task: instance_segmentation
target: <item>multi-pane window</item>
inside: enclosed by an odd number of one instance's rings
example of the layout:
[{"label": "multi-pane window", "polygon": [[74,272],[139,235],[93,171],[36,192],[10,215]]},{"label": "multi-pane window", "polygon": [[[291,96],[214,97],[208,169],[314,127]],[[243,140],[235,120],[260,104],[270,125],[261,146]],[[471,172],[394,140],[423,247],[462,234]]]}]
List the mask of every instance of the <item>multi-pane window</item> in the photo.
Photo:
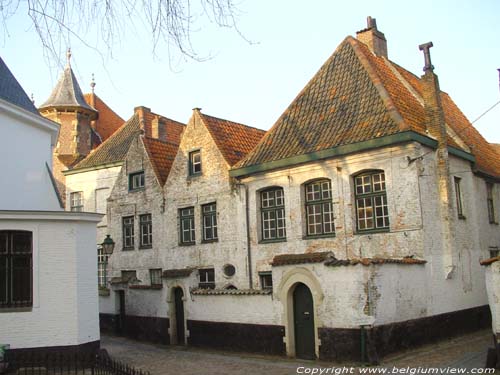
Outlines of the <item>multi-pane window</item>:
[{"label": "multi-pane window", "polygon": [[101,288],[106,288],[107,286],[107,273],[108,255],[105,254],[102,248],[98,248],[98,286]]},{"label": "multi-pane window", "polygon": [[189,153],[189,174],[192,175],[196,175],[201,174],[202,170],[201,157],[201,152],[200,150],[196,150]]},{"label": "multi-pane window", "polygon": [[355,176],[354,180],[355,184],[356,216],[358,232],[365,231],[383,229],[389,229],[389,218],[387,202],[385,176],[384,171],[371,171]]},{"label": "multi-pane window", "polygon": [[261,202],[261,216],[262,238],[264,240],[285,239],[286,237],[284,198],[284,193],[282,188],[273,188],[260,192]]},{"label": "multi-pane window", "polygon": [[137,280],[137,275],[135,270],[122,270],[121,273],[121,277],[122,281],[126,282],[133,281]]},{"label": "multi-pane window", "polygon": [[216,203],[211,203],[202,206],[203,235],[203,241],[214,241],[218,239],[217,226],[217,218]]},{"label": "multi-pane window", "polygon": [[162,270],[160,269],[151,269],[149,270],[150,278],[150,285],[155,286],[161,286],[162,284]]},{"label": "multi-pane window", "polygon": [[270,272],[260,272],[259,275],[261,288],[264,289],[272,289],[273,285],[272,280],[272,273]]},{"label": "multi-pane window", "polygon": [[331,184],[330,180],[321,180],[309,183],[305,185],[306,216],[307,226],[307,235],[310,236],[334,234],[335,233],[332,200]]},{"label": "multi-pane window", "polygon": [[152,246],[152,218],[151,214],[143,214],[145,215],[140,215],[139,219],[140,233],[140,247],[143,248],[148,248]]},{"label": "multi-pane window", "polygon": [[495,213],[494,206],[493,189],[494,185],[491,183],[487,182],[486,184],[487,194],[487,202],[488,212],[489,222],[491,223],[495,223]]},{"label": "multi-pane window", "polygon": [[195,244],[195,235],[194,212],[194,207],[188,207],[186,208],[180,209],[179,214],[180,212],[180,240],[181,244]]},{"label": "multi-pane window", "polygon": [[214,289],[215,287],[215,272],[213,268],[208,268],[210,269],[200,269],[199,272],[199,288],[208,289]]},{"label": "multi-pane window", "polygon": [[83,192],[79,191],[80,192],[72,192],[70,195],[70,211],[77,212],[82,212],[83,210]]},{"label": "multi-pane window", "polygon": [[28,307],[32,306],[32,287],[33,283],[32,272],[32,233],[27,231],[0,231],[0,308],[5,307]]},{"label": "multi-pane window", "polygon": [[128,217],[124,217],[122,220],[123,242],[123,249],[127,250],[128,249],[133,249],[134,247],[134,218],[135,217],[132,216]]},{"label": "multi-pane window", "polygon": [[462,196],[461,189],[461,178],[457,177],[454,177],[455,196],[456,200],[457,214],[459,219],[465,219],[464,213],[463,210]]},{"label": "multi-pane window", "polygon": [[129,190],[131,191],[144,188],[145,184],[145,180],[144,171],[143,171],[138,172],[129,174]]}]

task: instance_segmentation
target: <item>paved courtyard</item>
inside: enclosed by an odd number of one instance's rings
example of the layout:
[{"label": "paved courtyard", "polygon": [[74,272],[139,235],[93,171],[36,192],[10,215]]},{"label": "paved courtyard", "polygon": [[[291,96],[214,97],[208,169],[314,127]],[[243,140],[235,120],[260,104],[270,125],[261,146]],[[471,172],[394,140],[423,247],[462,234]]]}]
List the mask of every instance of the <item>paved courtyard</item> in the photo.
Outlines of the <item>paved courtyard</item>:
[{"label": "paved courtyard", "polygon": [[[102,335],[101,340],[101,346],[106,349],[112,357],[144,370],[150,371],[152,375],[183,374],[183,375],[200,374],[208,375],[215,374],[229,374],[233,375],[248,374],[287,375],[301,373],[309,373],[313,368],[317,368],[319,374],[319,368],[330,368],[334,366],[340,370],[344,365],[347,369],[357,364],[349,363],[336,363],[290,359],[282,357],[208,350],[184,347],[156,345],[136,341],[119,337]],[[395,367],[400,368],[436,367],[443,368],[451,367],[456,368],[481,368],[485,365],[487,348],[492,345],[491,331],[485,330],[426,346],[410,351],[403,352],[384,358],[381,366],[391,369]],[[353,369],[351,373],[360,373],[367,368]]]}]

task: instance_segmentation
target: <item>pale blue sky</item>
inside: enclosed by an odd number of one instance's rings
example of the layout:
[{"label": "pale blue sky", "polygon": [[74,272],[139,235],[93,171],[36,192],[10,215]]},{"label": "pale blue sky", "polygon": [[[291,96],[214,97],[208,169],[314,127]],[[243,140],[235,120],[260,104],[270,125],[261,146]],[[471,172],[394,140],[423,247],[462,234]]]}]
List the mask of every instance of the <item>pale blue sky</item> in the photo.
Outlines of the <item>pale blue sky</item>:
[{"label": "pale blue sky", "polygon": [[[418,48],[419,43],[433,41],[432,60],[440,80],[442,90],[448,92],[471,121],[500,100],[498,73],[496,69],[500,67],[500,0],[466,0],[373,1],[354,1],[312,0],[308,1],[284,0],[247,0],[240,3],[239,29],[253,44],[248,43],[232,30],[218,29],[209,23],[199,25],[192,38],[194,48],[202,55],[214,55],[211,60],[204,62],[185,61],[174,65],[174,71],[170,67],[166,48],[159,48],[155,59],[152,55],[148,35],[132,30],[124,33],[113,51],[114,56],[103,63],[95,52],[75,42],[71,46],[73,53],[72,66],[84,92],[90,92],[91,73],[95,73],[96,93],[126,120],[132,115],[134,106],[144,105],[165,116],[184,122],[188,121],[193,107],[201,107],[204,113],[266,129],[270,127],[293,99],[347,35],[353,35],[365,27],[368,14],[377,19],[378,29],[385,33],[388,42],[389,58],[418,75],[422,73],[423,57]],[[0,54],[29,94],[33,93],[38,106],[48,97],[60,74],[60,68],[50,67],[43,57],[42,49],[25,16],[20,13],[7,22],[9,34],[0,43]],[[488,141],[500,143],[500,104],[475,124]]]}]

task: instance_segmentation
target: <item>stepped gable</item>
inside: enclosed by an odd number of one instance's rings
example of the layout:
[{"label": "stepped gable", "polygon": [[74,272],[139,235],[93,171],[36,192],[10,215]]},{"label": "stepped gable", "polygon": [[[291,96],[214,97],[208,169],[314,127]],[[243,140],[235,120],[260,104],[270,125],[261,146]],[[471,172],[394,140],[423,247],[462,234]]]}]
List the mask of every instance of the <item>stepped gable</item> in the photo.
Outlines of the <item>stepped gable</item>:
[{"label": "stepped gable", "polygon": [[227,163],[231,166],[235,165],[239,161],[249,153],[258,143],[262,138],[266,132],[262,130],[238,123],[203,114],[200,111],[200,116],[205,124]]},{"label": "stepped gable", "polygon": [[142,140],[156,176],[161,187],[165,184],[180,144],[175,144],[170,142],[166,142],[150,137],[143,137]]},{"label": "stepped gable", "polygon": [[26,93],[5,63],[1,57],[0,60],[0,99],[4,100],[25,110],[39,116],[38,111]]},{"label": "stepped gable", "polygon": [[[241,161],[234,167],[242,168],[364,141],[407,131],[412,131],[427,136],[420,78],[382,56],[374,53],[363,43],[353,37],[348,36],[293,101],[255,148]],[[495,177],[500,177],[500,160],[492,145],[487,142],[471,124],[448,95],[441,91],[441,97],[446,125],[454,132],[449,132],[447,141],[450,146],[475,156],[477,170]]]}]

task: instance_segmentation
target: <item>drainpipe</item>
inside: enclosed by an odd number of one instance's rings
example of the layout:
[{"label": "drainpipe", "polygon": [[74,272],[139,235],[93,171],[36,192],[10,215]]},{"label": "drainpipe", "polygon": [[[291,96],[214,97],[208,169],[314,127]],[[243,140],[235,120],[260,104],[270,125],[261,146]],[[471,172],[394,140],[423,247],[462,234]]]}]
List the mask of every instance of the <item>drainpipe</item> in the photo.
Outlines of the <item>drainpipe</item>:
[{"label": "drainpipe", "polygon": [[250,218],[249,209],[249,205],[248,203],[249,199],[249,195],[248,186],[244,184],[243,184],[245,191],[245,202],[246,224],[247,246],[248,271],[249,275],[249,289],[253,289],[252,263],[251,250],[250,232],[249,223],[250,223],[249,216]]}]

